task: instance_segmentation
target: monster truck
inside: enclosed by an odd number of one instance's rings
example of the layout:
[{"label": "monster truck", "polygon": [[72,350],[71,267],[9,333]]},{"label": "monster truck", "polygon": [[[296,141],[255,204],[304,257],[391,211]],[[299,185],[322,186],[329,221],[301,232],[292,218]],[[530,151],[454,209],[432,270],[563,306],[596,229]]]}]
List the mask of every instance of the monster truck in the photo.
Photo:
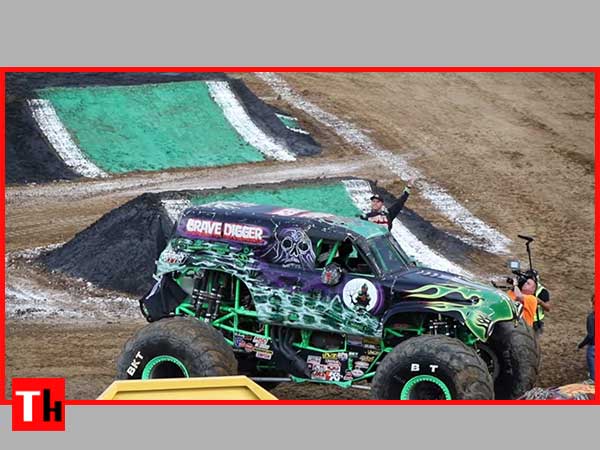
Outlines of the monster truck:
[{"label": "monster truck", "polygon": [[150,322],[127,342],[118,360],[118,378],[141,379],[245,374],[263,382],[291,381],[325,383],[346,387],[370,387],[374,399],[471,399],[516,398],[533,387],[537,375],[538,352],[532,331],[522,321],[517,307],[503,292],[453,274],[419,266],[409,258],[385,227],[358,219],[281,207],[234,202],[217,202],[185,209],[169,242],[157,261],[156,285],[139,301],[143,315]]}]

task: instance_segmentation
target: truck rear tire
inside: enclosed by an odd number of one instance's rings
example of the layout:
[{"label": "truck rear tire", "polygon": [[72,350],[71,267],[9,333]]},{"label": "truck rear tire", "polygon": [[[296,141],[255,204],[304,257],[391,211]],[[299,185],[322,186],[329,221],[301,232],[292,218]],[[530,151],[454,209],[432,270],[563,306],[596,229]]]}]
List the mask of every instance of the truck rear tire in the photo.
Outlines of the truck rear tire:
[{"label": "truck rear tire", "polygon": [[181,378],[192,377],[225,376],[237,375],[237,362],[233,353],[221,334],[211,326],[205,323],[189,317],[175,317],[158,320],[147,325],[136,333],[126,344],[117,362],[117,379]]},{"label": "truck rear tire", "polygon": [[537,378],[540,362],[540,349],[534,331],[521,320],[515,326],[514,322],[504,322],[498,323],[488,341],[488,345],[496,354],[499,364],[499,372],[494,384],[495,395],[496,399],[516,399],[534,387]]},{"label": "truck rear tire", "polygon": [[457,339],[439,335],[426,335],[411,338],[398,344],[381,362],[374,377],[371,393],[374,399],[397,400],[490,400],[494,398],[493,381],[485,363],[474,350]]}]

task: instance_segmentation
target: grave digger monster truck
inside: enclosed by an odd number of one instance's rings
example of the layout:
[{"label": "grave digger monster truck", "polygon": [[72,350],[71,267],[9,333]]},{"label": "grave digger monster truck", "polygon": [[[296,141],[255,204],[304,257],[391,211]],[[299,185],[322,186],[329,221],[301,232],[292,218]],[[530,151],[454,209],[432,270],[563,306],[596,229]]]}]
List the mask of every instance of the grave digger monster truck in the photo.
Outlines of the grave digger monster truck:
[{"label": "grave digger monster truck", "polygon": [[244,374],[266,383],[284,381],[329,383],[344,387],[369,385],[374,399],[485,399],[518,397],[534,385],[539,361],[533,333],[522,321],[515,304],[502,292],[446,272],[416,266],[384,227],[365,221],[294,209],[235,202],[216,202],[184,210],[175,232],[157,261],[156,285],[139,303],[149,323],[127,342],[118,362],[118,378],[163,378]]}]

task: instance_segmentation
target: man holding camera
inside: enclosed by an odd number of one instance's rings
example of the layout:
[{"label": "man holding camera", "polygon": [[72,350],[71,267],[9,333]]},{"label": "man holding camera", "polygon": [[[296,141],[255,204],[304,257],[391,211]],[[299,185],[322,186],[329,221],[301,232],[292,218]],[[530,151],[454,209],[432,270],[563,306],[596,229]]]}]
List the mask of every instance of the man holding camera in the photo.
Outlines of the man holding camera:
[{"label": "man holding camera", "polygon": [[519,282],[516,280],[511,280],[513,284],[513,289],[508,291],[508,294],[513,301],[517,301],[523,305],[523,319],[529,326],[533,327],[533,326],[538,305],[542,307],[545,311],[549,311],[550,307],[544,302],[540,300],[535,296],[537,284],[533,277],[527,277]]}]

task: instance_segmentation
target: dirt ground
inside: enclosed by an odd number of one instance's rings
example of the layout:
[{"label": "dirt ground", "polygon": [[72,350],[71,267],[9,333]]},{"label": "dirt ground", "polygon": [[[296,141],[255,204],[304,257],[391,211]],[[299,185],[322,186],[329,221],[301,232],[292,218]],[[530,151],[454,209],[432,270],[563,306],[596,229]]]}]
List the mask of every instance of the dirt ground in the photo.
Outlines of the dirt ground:
[{"label": "dirt ground", "polygon": [[[524,246],[515,238],[518,233],[535,235],[534,262],[551,293],[553,305],[541,343],[543,356],[540,387],[578,382],[586,377],[584,352],[576,352],[576,345],[585,333],[585,320],[594,286],[594,85],[593,74],[532,73],[478,74],[349,74],[292,73],[283,76],[303,97],[363,129],[377,144],[405,158],[429,180],[441,185],[474,214],[513,240],[511,253],[525,262]],[[64,242],[109,211],[137,195],[147,191],[216,187],[317,176],[362,176],[377,180],[394,194],[400,194],[404,184],[385,165],[343,141],[333,130],[322,125],[302,111],[294,111],[302,124],[322,145],[324,155],[287,164],[271,162],[245,166],[152,174],[133,174],[100,181],[57,182],[44,185],[7,187],[6,196],[6,243],[8,252]],[[10,378],[17,376],[66,376],[68,398],[95,398],[112,381],[116,358],[124,342],[144,322],[128,316],[115,321],[108,316],[98,321],[72,319],[34,320],[7,320],[6,348],[7,376],[6,394],[10,392]],[[281,385],[273,391],[280,398],[367,398],[367,392],[306,385]],[[455,225],[437,213],[419,193],[418,187],[409,200],[411,208],[441,228],[459,232]],[[290,111],[290,106],[278,99],[269,86],[251,74],[231,74],[243,78],[250,88],[267,101]],[[508,257],[481,256],[466,269],[478,274],[507,273],[502,265]],[[7,267],[7,286],[17,274],[18,269]]]}]

